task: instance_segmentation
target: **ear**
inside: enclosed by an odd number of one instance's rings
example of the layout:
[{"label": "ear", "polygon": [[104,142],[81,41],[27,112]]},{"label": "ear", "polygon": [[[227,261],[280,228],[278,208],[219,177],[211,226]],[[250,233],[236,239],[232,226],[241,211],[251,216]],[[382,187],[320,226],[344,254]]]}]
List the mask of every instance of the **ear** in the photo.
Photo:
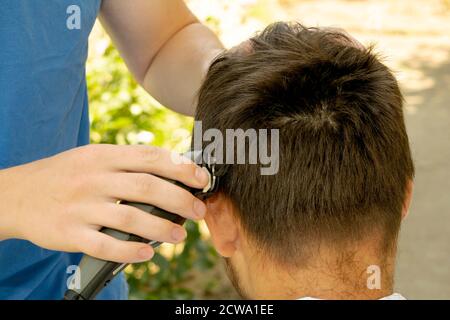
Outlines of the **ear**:
[{"label": "ear", "polygon": [[239,223],[233,211],[234,207],[230,200],[226,196],[221,193],[217,193],[206,201],[207,209],[205,220],[211,235],[212,241],[218,253],[224,257],[229,258],[235,253],[238,247],[239,231]]},{"label": "ear", "polygon": [[408,180],[406,188],[405,197],[402,210],[402,219],[404,219],[408,216],[409,212],[409,210],[412,200],[413,191],[414,187],[414,183],[412,179],[410,180]]}]

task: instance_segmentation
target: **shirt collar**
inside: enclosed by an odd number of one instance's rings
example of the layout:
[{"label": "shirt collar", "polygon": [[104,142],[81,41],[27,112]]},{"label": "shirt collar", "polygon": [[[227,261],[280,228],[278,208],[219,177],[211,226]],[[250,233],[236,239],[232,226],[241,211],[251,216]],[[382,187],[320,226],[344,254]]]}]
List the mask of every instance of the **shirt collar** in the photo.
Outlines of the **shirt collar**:
[{"label": "shirt collar", "polygon": [[[379,299],[380,300],[406,300],[406,298],[400,294],[396,293],[393,294]],[[322,299],[310,297],[303,297],[296,300],[324,300]]]}]

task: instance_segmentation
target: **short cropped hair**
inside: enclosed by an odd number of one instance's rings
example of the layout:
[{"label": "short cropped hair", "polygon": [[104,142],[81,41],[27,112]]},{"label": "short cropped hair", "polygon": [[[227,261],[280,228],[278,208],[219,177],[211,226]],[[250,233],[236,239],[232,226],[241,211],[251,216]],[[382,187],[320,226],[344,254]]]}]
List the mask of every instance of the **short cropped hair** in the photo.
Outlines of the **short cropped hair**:
[{"label": "short cropped hair", "polygon": [[305,263],[305,255],[314,244],[326,243],[335,246],[351,244],[371,236],[380,240],[380,247],[383,251],[396,246],[401,219],[401,214],[408,183],[414,177],[414,168],[404,121],[402,95],[395,77],[370,48],[354,45],[349,37],[340,31],[316,28],[307,28],[298,23],[279,22],[271,25],[248,41],[247,48],[227,51],[218,57],[211,66],[199,94],[196,119],[202,122],[203,129],[216,128],[225,134],[226,129],[279,129],[279,174],[262,176],[257,165],[247,164],[227,166],[219,188],[232,202],[238,218],[244,230],[266,255],[281,263]]}]

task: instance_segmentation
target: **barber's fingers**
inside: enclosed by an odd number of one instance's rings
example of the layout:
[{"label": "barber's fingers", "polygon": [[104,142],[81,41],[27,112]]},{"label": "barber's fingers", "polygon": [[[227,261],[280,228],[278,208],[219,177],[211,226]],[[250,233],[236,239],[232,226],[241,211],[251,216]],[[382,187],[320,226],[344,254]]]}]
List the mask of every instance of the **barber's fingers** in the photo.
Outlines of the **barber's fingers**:
[{"label": "barber's fingers", "polygon": [[145,239],[158,241],[159,242],[178,243],[184,240],[187,235],[186,230],[181,226],[165,219],[153,215],[127,205],[110,203],[110,204],[102,205],[90,219],[89,223],[137,235]]},{"label": "barber's fingers", "polygon": [[117,173],[107,180],[110,182],[104,186],[104,192],[111,197],[115,199],[148,204],[153,205],[164,210],[177,214],[188,219],[198,220],[203,219],[206,214],[206,205],[200,200],[195,197],[188,191],[165,180],[150,174],[136,173]]},{"label": "barber's fingers", "polygon": [[182,182],[183,184],[201,189],[207,185],[209,178],[205,170],[198,166],[193,162],[177,153],[157,147],[140,145],[136,146],[97,145],[96,148],[101,149],[102,156],[115,170],[131,172],[149,173]]},{"label": "barber's fingers", "polygon": [[99,259],[121,263],[136,263],[150,260],[154,256],[154,251],[152,247],[146,244],[142,243],[122,241],[97,231],[89,229],[91,230],[86,231],[79,248],[82,252]]}]

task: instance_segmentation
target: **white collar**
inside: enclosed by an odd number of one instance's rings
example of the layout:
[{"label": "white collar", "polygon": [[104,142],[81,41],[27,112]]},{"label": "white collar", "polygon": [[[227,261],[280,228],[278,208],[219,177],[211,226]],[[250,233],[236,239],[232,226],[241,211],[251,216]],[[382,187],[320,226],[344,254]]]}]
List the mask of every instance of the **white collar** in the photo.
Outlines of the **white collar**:
[{"label": "white collar", "polygon": [[[396,293],[393,294],[385,297],[384,297],[378,300],[406,300],[406,298],[400,294]],[[324,299],[320,299],[311,297],[303,297],[296,300],[322,300]]]}]

